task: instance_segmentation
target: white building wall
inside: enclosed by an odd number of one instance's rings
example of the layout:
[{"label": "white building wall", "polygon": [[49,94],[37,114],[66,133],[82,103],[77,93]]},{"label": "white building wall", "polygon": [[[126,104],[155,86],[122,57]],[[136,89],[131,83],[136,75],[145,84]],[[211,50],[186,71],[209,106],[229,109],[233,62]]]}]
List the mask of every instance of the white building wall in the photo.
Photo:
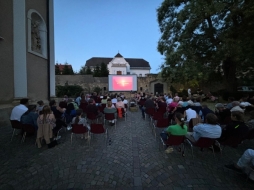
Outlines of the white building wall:
[{"label": "white building wall", "polygon": [[129,69],[131,70],[130,73],[131,74],[136,74],[139,78],[142,74],[142,77],[145,77],[147,73],[148,75],[150,72],[150,70],[148,69]]}]

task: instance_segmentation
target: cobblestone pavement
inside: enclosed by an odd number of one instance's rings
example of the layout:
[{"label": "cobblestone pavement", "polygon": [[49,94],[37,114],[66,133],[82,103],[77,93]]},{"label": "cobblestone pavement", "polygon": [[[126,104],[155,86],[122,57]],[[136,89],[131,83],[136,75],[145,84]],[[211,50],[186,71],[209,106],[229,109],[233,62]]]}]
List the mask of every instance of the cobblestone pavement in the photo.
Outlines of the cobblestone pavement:
[{"label": "cobblestone pavement", "polygon": [[90,152],[87,141],[77,136],[71,146],[70,139],[70,131],[60,133],[62,137],[59,141],[60,144],[49,150],[45,145],[40,150],[34,146],[35,137],[27,137],[25,143],[20,143],[21,136],[15,136],[11,143],[10,139],[12,131],[11,127],[1,127],[0,142],[0,163],[1,167],[0,172],[0,189],[18,189],[16,190],[29,189],[168,189],[192,189],[196,190],[201,189],[254,189],[254,184],[241,175],[235,173],[224,168],[224,164],[227,164],[237,160],[247,148],[253,148],[254,141],[245,141],[241,146],[236,149],[226,147],[222,156],[217,152],[215,160],[212,153],[209,149],[201,152],[198,148],[194,149],[194,159],[191,155],[190,147],[186,144],[186,154],[184,158],[176,151],[170,154],[165,154],[162,148],[159,151],[159,140],[156,141],[148,121],[143,120],[140,112],[128,112],[127,120],[119,119],[117,123],[117,128],[108,126],[111,143],[105,143],[103,135],[95,135],[91,142]]}]

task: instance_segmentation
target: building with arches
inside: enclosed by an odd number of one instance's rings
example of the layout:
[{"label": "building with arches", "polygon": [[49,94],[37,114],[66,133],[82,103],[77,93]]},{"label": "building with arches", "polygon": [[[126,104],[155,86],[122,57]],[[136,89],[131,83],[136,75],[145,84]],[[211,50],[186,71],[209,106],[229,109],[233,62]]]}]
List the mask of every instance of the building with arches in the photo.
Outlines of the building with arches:
[{"label": "building with arches", "polygon": [[0,91],[0,104],[9,104],[17,102],[22,98],[28,98],[34,102],[40,100],[47,100],[51,97],[55,96],[55,67],[54,44],[54,15],[53,0],[0,0],[0,5],[1,9],[0,14],[0,21],[1,25],[0,30],[0,68],[1,72],[0,79],[0,85],[2,89]]},{"label": "building with arches", "polygon": [[91,70],[93,70],[97,65],[100,66],[102,62],[106,64],[109,71],[109,74],[115,74],[122,75],[135,74],[139,77],[146,77],[150,72],[151,68],[149,62],[141,58],[125,58],[119,53],[117,53],[115,57],[111,58],[101,57],[93,57],[86,61],[85,68],[90,67]]}]

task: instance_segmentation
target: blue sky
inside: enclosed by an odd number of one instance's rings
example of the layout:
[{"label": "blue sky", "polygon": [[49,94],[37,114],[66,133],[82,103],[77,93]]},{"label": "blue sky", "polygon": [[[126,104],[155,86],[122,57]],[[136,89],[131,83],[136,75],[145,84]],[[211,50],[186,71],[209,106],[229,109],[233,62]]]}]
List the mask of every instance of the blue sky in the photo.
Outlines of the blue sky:
[{"label": "blue sky", "polygon": [[55,60],[59,63],[65,63],[66,61],[73,66],[74,71],[79,71],[86,61],[92,57],[114,57],[118,52],[126,58],[142,58],[148,61],[151,67],[151,73],[159,73],[158,67],[163,63],[163,57],[157,50],[157,43],[160,37],[159,27],[157,21],[156,10],[164,0],[54,0],[55,16]]}]

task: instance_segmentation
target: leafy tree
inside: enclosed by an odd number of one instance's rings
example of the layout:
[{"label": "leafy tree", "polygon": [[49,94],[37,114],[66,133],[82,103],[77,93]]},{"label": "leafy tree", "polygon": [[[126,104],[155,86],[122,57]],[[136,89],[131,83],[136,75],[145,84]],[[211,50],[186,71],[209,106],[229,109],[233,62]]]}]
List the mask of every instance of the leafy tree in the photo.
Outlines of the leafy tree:
[{"label": "leafy tree", "polygon": [[61,74],[60,71],[58,63],[56,66],[55,64],[55,75],[60,75]]},{"label": "leafy tree", "polygon": [[103,62],[102,61],[100,68],[100,77],[108,77],[109,73],[109,71],[106,64]]},{"label": "leafy tree", "polygon": [[237,84],[237,80],[236,76],[241,77],[248,77],[248,71],[253,63],[254,42],[251,38],[254,34],[254,1],[248,0],[202,0],[165,0],[157,10],[157,18],[162,35],[158,43],[158,51],[165,56],[165,64],[161,65],[162,73],[162,77],[166,79],[180,82],[184,82],[192,80],[203,81],[207,81],[212,77],[215,81],[217,78],[212,76],[216,73],[221,73],[223,81],[226,86],[228,91],[232,91],[236,90]]},{"label": "leafy tree", "polygon": [[69,69],[68,63],[65,63],[64,68],[62,72],[63,75],[73,75],[74,73],[72,69],[70,67]]},{"label": "leafy tree", "polygon": [[85,75],[86,74],[86,70],[85,66],[82,66],[79,72],[78,73],[78,74]]},{"label": "leafy tree", "polygon": [[89,65],[86,70],[86,73],[85,74],[89,75],[93,74],[93,73],[90,68]]},{"label": "leafy tree", "polygon": [[96,65],[96,66],[93,73],[93,77],[100,77],[100,70],[101,72],[99,65]]},{"label": "leafy tree", "polygon": [[93,88],[93,92],[97,92],[97,94],[101,94],[99,93],[103,90],[99,87],[97,86]]}]

